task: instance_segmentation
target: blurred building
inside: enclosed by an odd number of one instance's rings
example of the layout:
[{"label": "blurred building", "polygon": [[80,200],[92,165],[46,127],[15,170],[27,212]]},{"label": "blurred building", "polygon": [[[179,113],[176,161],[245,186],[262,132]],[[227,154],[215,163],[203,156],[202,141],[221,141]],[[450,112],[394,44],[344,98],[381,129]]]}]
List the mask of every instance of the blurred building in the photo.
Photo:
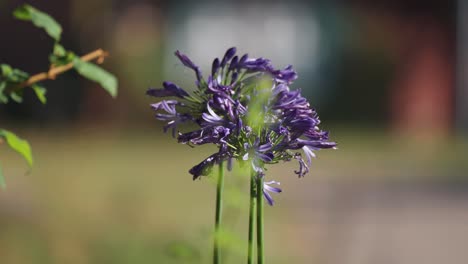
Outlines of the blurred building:
[{"label": "blurred building", "polygon": [[[38,105],[31,97],[23,106],[8,105],[11,114],[36,117],[38,112],[46,120],[59,116],[63,119],[78,114],[85,120],[119,118],[129,121],[144,116],[144,90],[149,86],[157,86],[165,79],[177,79],[188,87],[192,86],[190,73],[180,76],[182,68],[173,55],[173,50],[180,49],[187,53],[206,70],[212,57],[219,56],[230,46],[237,46],[242,53],[248,51],[251,55],[269,57],[279,67],[293,64],[301,75],[294,87],[303,89],[324,119],[355,126],[363,125],[388,128],[400,134],[450,135],[455,127],[455,120],[467,123],[455,115],[463,115],[463,109],[456,112],[455,95],[457,65],[464,68],[461,62],[457,64],[457,51],[463,51],[463,42],[456,43],[456,1],[450,1],[219,1],[120,1],[104,2],[82,1],[36,3],[37,7],[54,15],[64,26],[64,44],[84,53],[99,47],[110,50],[112,55],[105,66],[117,73],[121,83],[118,107],[97,89],[80,90],[74,86],[84,83],[73,76],[48,84],[51,99],[46,107]],[[10,41],[2,43],[2,61],[13,61],[14,65],[35,72],[46,67],[45,59],[50,43],[40,32],[21,22],[13,21],[8,14],[19,1],[10,1],[3,9],[1,34],[13,36]],[[85,82],[85,86],[93,86],[90,82]],[[34,50],[28,43],[35,43]]]}]

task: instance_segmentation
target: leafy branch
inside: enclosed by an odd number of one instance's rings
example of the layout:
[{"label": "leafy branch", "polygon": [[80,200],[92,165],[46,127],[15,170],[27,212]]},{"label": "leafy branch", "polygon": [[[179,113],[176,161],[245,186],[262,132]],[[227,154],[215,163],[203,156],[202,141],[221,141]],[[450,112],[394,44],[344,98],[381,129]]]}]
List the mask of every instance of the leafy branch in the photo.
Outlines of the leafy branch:
[{"label": "leafy branch", "polygon": [[[48,72],[44,72],[36,74],[30,77],[24,82],[19,85],[16,89],[24,88],[32,85],[38,82],[43,81],[48,79],[53,80],[55,79],[57,75],[61,74],[70,70],[74,68],[74,63],[67,63],[69,64],[58,66],[52,66]],[[104,63],[104,58],[108,56],[108,52],[101,49],[98,49],[85,55],[79,58],[83,61],[86,62],[97,60],[98,65]]]},{"label": "leafy branch", "polygon": [[[98,83],[113,97],[117,97],[117,91],[118,83],[116,77],[97,65],[90,62],[94,61],[98,64],[102,64],[109,53],[100,48],[81,57],[77,56],[74,52],[65,49],[60,43],[62,28],[60,24],[47,14],[29,5],[25,4],[14,10],[13,15],[16,19],[32,22],[36,27],[44,29],[47,34],[54,40],[53,52],[49,56],[50,67],[48,71],[36,74],[32,76],[26,72],[12,67],[6,64],[0,64],[0,103],[8,103],[10,98],[17,103],[22,103],[23,88],[30,87],[33,89],[38,99],[44,104],[46,103],[46,88],[39,83],[46,80],[53,80],[59,75],[73,69],[77,71],[81,76]],[[4,129],[0,129],[0,144],[5,142],[25,159],[31,168],[33,162],[31,148],[28,142],[20,138],[13,133]],[[0,188],[5,186],[2,172],[0,166]]]}]

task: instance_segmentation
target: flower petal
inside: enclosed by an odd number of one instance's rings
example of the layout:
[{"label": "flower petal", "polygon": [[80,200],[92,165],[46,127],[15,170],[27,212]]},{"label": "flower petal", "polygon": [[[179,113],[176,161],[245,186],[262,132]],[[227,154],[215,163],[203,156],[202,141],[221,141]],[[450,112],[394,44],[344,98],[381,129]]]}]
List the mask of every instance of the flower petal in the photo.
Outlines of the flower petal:
[{"label": "flower petal", "polygon": [[191,61],[188,57],[188,56],[182,53],[178,50],[175,53],[176,57],[177,56],[184,66],[190,68],[195,71],[197,78],[198,81],[200,81],[204,78],[202,78],[202,74],[200,68]]},{"label": "flower petal", "polygon": [[149,88],[146,93],[148,95],[156,97],[165,97],[174,96],[182,98],[189,96],[189,94],[184,90],[173,83],[171,82],[167,82],[167,81],[163,83],[163,88],[158,89],[156,88]]}]

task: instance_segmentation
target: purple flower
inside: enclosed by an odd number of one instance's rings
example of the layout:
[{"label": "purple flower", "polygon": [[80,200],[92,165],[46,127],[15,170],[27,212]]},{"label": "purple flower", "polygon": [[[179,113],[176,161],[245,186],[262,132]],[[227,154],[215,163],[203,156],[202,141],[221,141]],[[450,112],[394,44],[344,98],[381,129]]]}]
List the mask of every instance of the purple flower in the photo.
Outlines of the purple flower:
[{"label": "purple flower", "polygon": [[227,153],[220,151],[210,156],[204,160],[200,163],[193,167],[189,170],[189,173],[193,175],[193,180],[195,180],[201,176],[207,176],[211,173],[213,165],[219,162],[227,157]]},{"label": "purple flower", "polygon": [[269,186],[273,184],[280,185],[280,182],[273,181],[263,182],[263,193],[264,197],[267,201],[270,206],[272,206],[274,205],[274,201],[270,193],[280,193],[283,191],[280,189],[281,188]]},{"label": "purple flower", "polygon": [[244,143],[244,150],[246,151],[242,158],[244,161],[251,160],[252,167],[256,172],[261,173],[263,172],[263,164],[273,161],[274,155],[272,149],[273,146],[270,141],[260,145],[260,140],[257,138],[251,146],[249,143]]},{"label": "purple flower", "polygon": [[193,180],[195,180],[201,176],[206,176],[210,174],[213,166],[217,161],[218,163],[219,154],[217,153],[210,156],[204,160],[200,163],[193,167],[189,170],[189,173],[193,175]]},{"label": "purple flower", "polygon": [[311,147],[315,149],[325,149],[334,148],[338,145],[334,142],[330,142],[321,140],[311,140],[297,139],[297,142],[299,146],[307,146]]},{"label": "purple flower", "polygon": [[298,77],[296,72],[293,70],[293,66],[292,65],[288,65],[285,69],[281,70],[271,70],[271,72],[270,72],[278,82],[285,83],[292,83]]},{"label": "purple flower", "polygon": [[214,79],[210,76],[207,83],[208,85],[208,92],[210,92],[217,96],[223,97],[227,99],[231,99],[232,101],[231,97],[232,87],[228,85],[223,85],[219,83],[218,82],[218,81]]},{"label": "purple flower", "polygon": [[[172,136],[175,137],[176,133],[176,129],[178,124],[186,122],[192,120],[192,117],[188,114],[181,114],[176,111],[176,105],[184,106],[183,104],[175,100],[163,100],[163,101],[150,105],[156,113],[155,115],[156,119],[163,121],[167,121],[167,123],[164,127],[164,133],[170,128],[172,129]],[[165,111],[165,113],[161,113],[160,110]]]},{"label": "purple flower", "polygon": [[220,66],[223,67],[225,66],[227,62],[233,58],[236,52],[236,48],[234,47],[232,47],[228,49],[225,54],[221,62]]},{"label": "purple flower", "polygon": [[300,90],[290,91],[286,91],[287,87],[284,85],[280,84],[275,88],[277,93],[277,94],[274,106],[273,104],[273,109],[277,109],[290,110],[297,109],[310,110],[307,112],[311,112],[313,111],[309,109],[309,104],[305,98],[300,95]]},{"label": "purple flower", "polygon": [[[266,177],[264,173],[267,165],[295,159],[299,164],[299,169],[293,172],[302,178],[308,173],[316,151],[324,149],[335,149],[337,144],[329,140],[329,133],[319,129],[320,119],[306,98],[302,96],[300,88],[295,90],[290,87],[298,75],[291,65],[281,69],[275,68],[269,59],[263,58],[253,58],[246,54],[238,57],[236,48],[232,47],[228,49],[221,59],[215,58],[212,63],[211,74],[204,80],[199,67],[184,54],[179,51],[175,53],[183,65],[195,71],[197,79],[197,86],[191,94],[171,82],[164,82],[161,89],[148,89],[147,94],[156,97],[176,97],[177,100],[164,100],[151,105],[156,112],[156,118],[168,123],[163,127],[166,132],[170,127],[174,136],[178,124],[191,121],[198,127],[185,132],[179,132],[177,139],[179,143],[190,145],[215,144],[220,150],[189,170],[194,179],[209,174],[214,164],[227,160],[229,170],[232,166],[232,160],[247,161],[260,177]],[[273,181],[265,181],[262,192],[270,206],[274,203],[271,194],[281,192],[281,189],[271,186],[280,183]],[[259,90],[258,82],[268,77],[272,84],[271,90]],[[262,118],[252,125],[250,117],[260,108],[262,112]],[[255,102],[262,102],[257,108]]]},{"label": "purple flower", "polygon": [[215,127],[210,127],[191,132],[186,133],[178,135],[178,143],[190,143],[196,145],[200,145],[210,143],[219,144],[223,143],[223,144],[227,143],[226,139],[230,134],[230,129],[222,126],[213,126]]},{"label": "purple flower", "polygon": [[306,156],[309,167],[310,166],[312,162],[312,158],[315,158],[316,156],[314,152],[313,151],[314,149],[312,147],[308,146],[303,146],[302,148],[304,153]]},{"label": "purple flower", "polygon": [[238,56],[234,56],[231,61],[230,64],[229,69],[228,67],[228,72],[232,71],[237,68],[238,60]]},{"label": "purple flower", "polygon": [[259,139],[256,139],[252,146],[248,143],[244,143],[244,148],[247,152],[243,155],[243,160],[247,160],[252,159],[252,160],[259,159],[263,161],[264,162],[271,162],[274,156],[272,152],[270,151],[272,148],[272,144],[269,142],[260,145],[260,143]]},{"label": "purple flower", "polygon": [[303,157],[299,154],[301,153],[296,153],[294,156],[295,159],[298,160],[299,164],[299,170],[295,171],[297,170],[294,171],[299,177],[303,177],[309,172],[309,168],[302,158]]},{"label": "purple flower", "polygon": [[179,59],[182,63],[183,65],[194,70],[196,74],[197,80],[199,82],[203,79],[202,74],[200,68],[196,65],[184,54],[177,50],[175,53],[175,54]]},{"label": "purple flower", "polygon": [[247,58],[243,60],[242,61],[242,57],[240,62],[239,60],[238,66],[239,68],[248,70],[250,72],[264,72],[270,69],[271,69],[270,60],[263,58],[255,58],[257,59],[251,58]]},{"label": "purple flower", "polygon": [[215,75],[219,69],[220,67],[220,62],[218,58],[217,58],[213,61],[212,68],[212,76],[216,76]]},{"label": "purple flower", "polygon": [[151,88],[147,90],[147,95],[149,95],[155,97],[165,97],[174,96],[182,98],[189,96],[189,94],[184,90],[173,83],[169,82],[165,81],[167,82],[163,82],[163,87],[165,87],[161,89]]},{"label": "purple flower", "polygon": [[164,100],[157,103],[151,104],[151,106],[155,111],[162,110],[163,110],[172,115],[174,115],[176,114],[176,110],[175,106],[178,105],[184,106],[182,104],[176,100]]},{"label": "purple flower", "polygon": [[207,108],[208,113],[202,113],[202,119],[208,123],[212,125],[222,125],[225,123],[225,119],[222,117],[216,114],[211,108],[208,103],[206,106]]}]

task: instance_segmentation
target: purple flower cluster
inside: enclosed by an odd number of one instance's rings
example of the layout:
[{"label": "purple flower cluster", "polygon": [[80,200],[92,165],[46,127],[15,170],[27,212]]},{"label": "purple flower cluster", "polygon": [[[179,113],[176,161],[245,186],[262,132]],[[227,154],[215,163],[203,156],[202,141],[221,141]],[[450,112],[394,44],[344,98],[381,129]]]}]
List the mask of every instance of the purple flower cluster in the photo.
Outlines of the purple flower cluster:
[{"label": "purple flower cluster", "polygon": [[[227,50],[222,59],[216,58],[213,62],[210,74],[205,80],[199,67],[192,62],[186,55],[178,51],[174,53],[184,65],[194,71],[196,76],[196,88],[190,93],[171,82],[164,82],[162,88],[150,88],[146,93],[152,97],[172,97],[151,105],[156,112],[156,119],[166,122],[164,131],[171,129],[173,135],[181,143],[189,145],[216,144],[220,150],[189,170],[194,179],[210,173],[214,164],[226,161],[230,170],[234,159],[243,162],[249,162],[258,177],[265,177],[265,164],[273,164],[283,161],[297,160],[300,168],[294,172],[301,178],[308,173],[312,157],[315,157],[314,151],[336,147],[336,143],[329,141],[328,133],[319,129],[320,121],[315,110],[311,108],[309,102],[301,95],[300,90],[291,90],[290,86],[297,77],[297,74],[290,65],[283,69],[276,69],[267,58],[252,58],[247,55],[237,56],[235,47]],[[270,192],[278,193],[282,190],[271,185],[280,183],[273,181],[264,181],[263,192],[268,203],[272,206],[273,202]],[[197,129],[184,133],[178,132],[177,125],[189,122],[196,125]]]}]

